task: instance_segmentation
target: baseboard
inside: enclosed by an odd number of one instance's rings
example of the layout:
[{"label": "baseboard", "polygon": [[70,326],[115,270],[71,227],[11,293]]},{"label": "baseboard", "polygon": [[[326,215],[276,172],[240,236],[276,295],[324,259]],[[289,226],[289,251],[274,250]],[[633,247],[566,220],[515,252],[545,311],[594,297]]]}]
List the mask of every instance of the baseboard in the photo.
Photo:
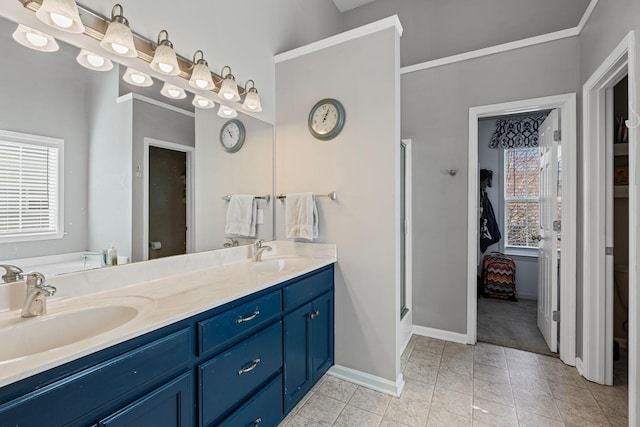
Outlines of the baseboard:
[{"label": "baseboard", "polygon": [[395,382],[376,376],[339,365],[334,365],[329,369],[328,374],[340,379],[377,391],[397,397],[399,397],[404,387],[405,382],[401,373],[398,376]]},{"label": "baseboard", "polygon": [[412,333],[408,334],[407,338],[402,344],[400,350],[400,354],[402,355],[407,347],[410,341],[413,330]]},{"label": "baseboard", "polygon": [[412,329],[412,333],[417,335],[434,338],[457,343],[467,344],[467,335],[443,330],[437,329],[414,325]]},{"label": "baseboard", "polygon": [[583,362],[581,358],[580,357],[576,357],[575,362],[575,366],[579,374],[584,377],[583,370]]}]

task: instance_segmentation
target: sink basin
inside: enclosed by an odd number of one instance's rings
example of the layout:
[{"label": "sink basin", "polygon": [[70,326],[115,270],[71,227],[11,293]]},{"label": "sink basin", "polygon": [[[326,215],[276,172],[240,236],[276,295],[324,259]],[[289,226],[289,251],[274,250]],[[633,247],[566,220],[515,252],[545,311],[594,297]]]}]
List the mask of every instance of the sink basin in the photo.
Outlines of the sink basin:
[{"label": "sink basin", "polygon": [[272,259],[266,259],[262,261],[255,263],[252,267],[252,271],[263,272],[280,272],[288,269],[293,268],[301,264],[303,260],[299,258],[274,258]]},{"label": "sink basin", "polygon": [[13,318],[0,324],[0,340],[3,344],[0,348],[0,364],[7,363],[20,358],[66,346],[98,335],[116,328],[134,319],[140,313],[137,307],[126,305],[110,304],[53,313],[49,313],[37,318]]}]

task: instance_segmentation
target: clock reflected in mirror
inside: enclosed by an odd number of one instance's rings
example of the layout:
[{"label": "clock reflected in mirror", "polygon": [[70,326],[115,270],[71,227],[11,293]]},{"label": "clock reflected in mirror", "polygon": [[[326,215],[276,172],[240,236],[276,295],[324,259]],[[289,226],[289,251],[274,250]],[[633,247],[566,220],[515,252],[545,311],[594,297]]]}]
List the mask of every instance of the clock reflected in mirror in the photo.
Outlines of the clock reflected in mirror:
[{"label": "clock reflected in mirror", "polygon": [[309,131],[315,138],[326,141],[335,138],[341,132],[345,124],[346,114],[344,107],[340,102],[334,99],[328,98],[320,101],[315,104],[309,113],[308,124]]},{"label": "clock reflected in mirror", "polygon": [[237,119],[231,119],[223,125],[220,131],[220,142],[224,150],[230,153],[235,153],[241,149],[245,139],[245,128],[242,122]]}]

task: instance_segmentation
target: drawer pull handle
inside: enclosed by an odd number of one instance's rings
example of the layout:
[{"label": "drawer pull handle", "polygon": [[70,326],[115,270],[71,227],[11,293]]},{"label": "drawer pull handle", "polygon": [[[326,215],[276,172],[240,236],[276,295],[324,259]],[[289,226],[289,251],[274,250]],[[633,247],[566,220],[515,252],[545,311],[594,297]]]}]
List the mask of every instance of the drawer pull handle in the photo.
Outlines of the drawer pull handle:
[{"label": "drawer pull handle", "polygon": [[257,358],[248,366],[239,370],[238,373],[238,375],[243,375],[241,374],[247,373],[253,371],[257,366],[259,362],[260,364],[260,360],[261,359]]},{"label": "drawer pull handle", "polygon": [[315,311],[311,313],[308,317],[311,321],[312,320],[319,316],[320,314],[319,310],[315,310]]},{"label": "drawer pull handle", "polygon": [[255,312],[250,315],[246,317],[240,318],[236,320],[236,323],[241,324],[241,323],[250,321],[254,319],[258,316],[260,312],[257,309]]},{"label": "drawer pull handle", "polygon": [[259,425],[262,421],[262,420],[263,419],[259,418],[254,421],[253,427],[258,427]]}]

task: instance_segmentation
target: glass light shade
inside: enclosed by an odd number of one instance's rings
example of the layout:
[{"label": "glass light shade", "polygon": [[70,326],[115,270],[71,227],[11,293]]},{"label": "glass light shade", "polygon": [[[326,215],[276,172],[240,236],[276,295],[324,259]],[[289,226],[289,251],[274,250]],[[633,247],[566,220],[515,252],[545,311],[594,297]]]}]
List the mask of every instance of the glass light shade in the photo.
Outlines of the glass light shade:
[{"label": "glass light shade", "polygon": [[204,90],[212,90],[215,86],[211,76],[211,72],[206,62],[203,61],[196,64],[192,73],[189,83],[193,88]]},{"label": "glass light shade", "polygon": [[112,61],[107,58],[84,49],[82,49],[76,58],[76,60],[79,64],[88,69],[96,71],[108,71],[112,69],[113,65]]},{"label": "glass light shade", "polygon": [[233,118],[237,116],[238,114],[236,110],[234,109],[221,104],[218,111],[218,116],[225,118]]},{"label": "glass light shade", "polygon": [[44,52],[53,52],[58,51],[59,47],[55,39],[51,36],[21,24],[20,23],[12,35],[13,39],[22,45],[31,49]]},{"label": "glass light shade", "polygon": [[125,57],[136,57],[137,53],[134,44],[132,32],[128,26],[114,19],[108,26],[106,34],[100,44],[106,50]]},{"label": "glass light shade", "polygon": [[186,92],[181,88],[177,86],[165,82],[161,91],[161,94],[166,97],[174,99],[182,99],[186,98]]},{"label": "glass light shade", "polygon": [[166,75],[176,76],[180,74],[180,70],[174,49],[169,44],[160,44],[156,49],[152,62],[150,64],[151,69]]},{"label": "glass light shade", "polygon": [[148,87],[153,85],[153,81],[151,77],[147,74],[131,68],[127,68],[123,76],[123,80],[132,85],[142,87]]},{"label": "glass light shade", "polygon": [[251,87],[247,93],[242,107],[245,111],[252,112],[262,112],[261,102],[260,98],[256,89]]},{"label": "glass light shade", "polygon": [[218,96],[222,99],[229,101],[239,101],[240,99],[238,88],[233,75],[229,74],[224,80],[218,93]]},{"label": "glass light shade", "polygon": [[36,13],[36,17],[41,21],[46,24],[60,30],[72,33],[83,33],[85,28],[80,18],[77,5],[75,0],[44,0]]},{"label": "glass light shade", "polygon": [[195,107],[199,108],[208,109],[215,107],[215,103],[212,101],[199,95],[195,95],[193,100],[192,103]]}]

